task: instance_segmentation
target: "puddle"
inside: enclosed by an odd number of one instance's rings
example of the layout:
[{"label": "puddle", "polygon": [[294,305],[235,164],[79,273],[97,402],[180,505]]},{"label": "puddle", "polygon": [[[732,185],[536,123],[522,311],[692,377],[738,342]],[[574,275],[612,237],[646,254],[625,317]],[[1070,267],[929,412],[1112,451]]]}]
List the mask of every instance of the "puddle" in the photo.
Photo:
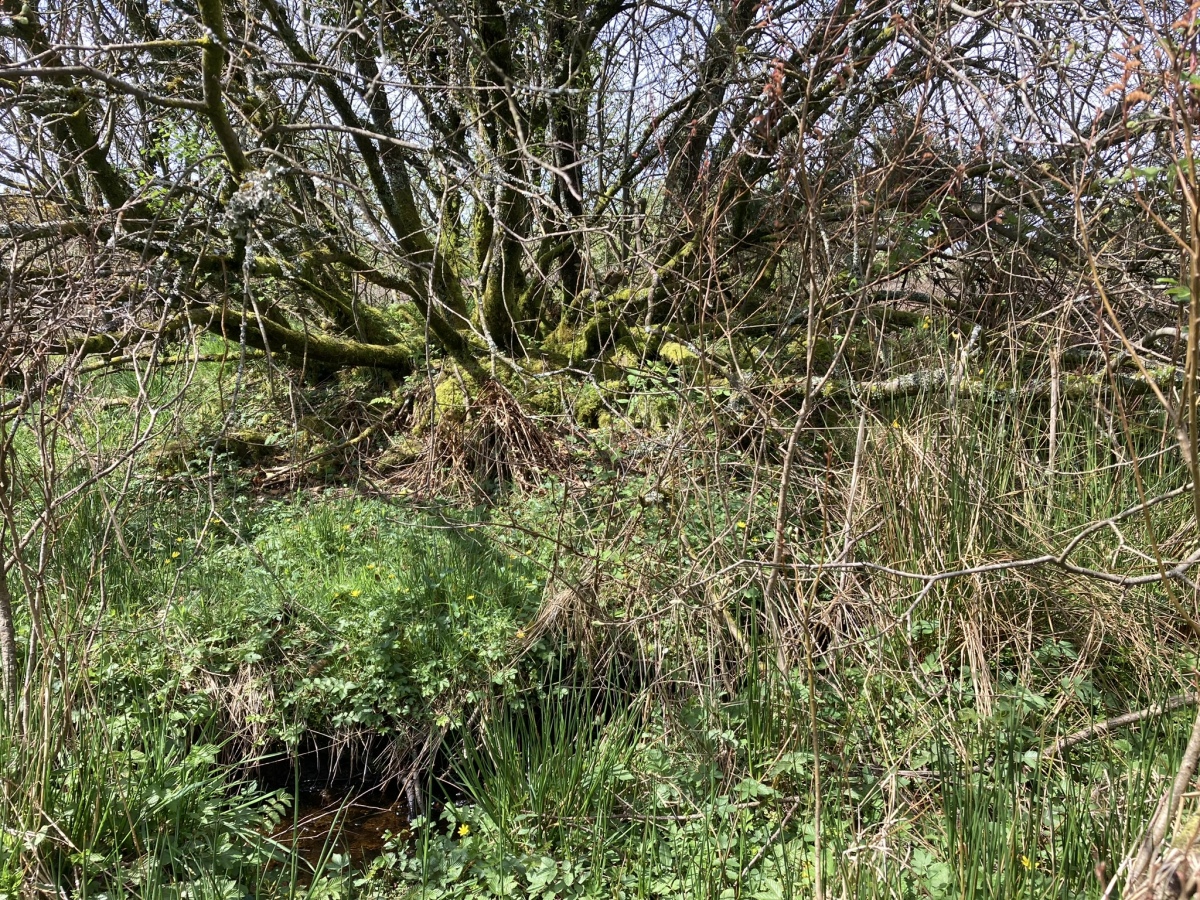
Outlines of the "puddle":
[{"label": "puddle", "polygon": [[283,845],[298,850],[300,856],[314,868],[334,853],[348,856],[352,868],[362,869],[382,852],[389,835],[405,842],[409,836],[407,808],[404,799],[376,791],[334,797],[328,790],[313,794],[300,794],[298,807],[271,836]]},{"label": "puddle", "polygon": [[[293,798],[295,805],[271,833],[271,838],[287,849],[294,850],[302,862],[299,868],[312,871],[335,854],[345,859],[353,870],[364,870],[384,851],[389,835],[405,851],[411,838],[409,803],[394,779],[385,777],[390,746],[383,738],[362,737],[336,741],[324,735],[306,734],[294,752],[281,751],[257,764],[251,776],[266,789],[280,790]],[[298,872],[301,883],[307,884],[311,879]]]}]

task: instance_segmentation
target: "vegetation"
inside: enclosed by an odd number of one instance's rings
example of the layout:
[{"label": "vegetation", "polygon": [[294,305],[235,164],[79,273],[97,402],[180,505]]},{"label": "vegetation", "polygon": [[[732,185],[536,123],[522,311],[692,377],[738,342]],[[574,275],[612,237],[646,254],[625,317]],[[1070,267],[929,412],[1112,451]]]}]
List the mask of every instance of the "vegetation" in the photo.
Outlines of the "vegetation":
[{"label": "vegetation", "polygon": [[[0,676],[0,897],[728,898],[1191,897],[1196,889],[1200,488],[1200,182],[1195,165],[1197,12],[1099,4],[680,3],[320,0],[0,0]],[[355,815],[386,812],[369,843]]]}]

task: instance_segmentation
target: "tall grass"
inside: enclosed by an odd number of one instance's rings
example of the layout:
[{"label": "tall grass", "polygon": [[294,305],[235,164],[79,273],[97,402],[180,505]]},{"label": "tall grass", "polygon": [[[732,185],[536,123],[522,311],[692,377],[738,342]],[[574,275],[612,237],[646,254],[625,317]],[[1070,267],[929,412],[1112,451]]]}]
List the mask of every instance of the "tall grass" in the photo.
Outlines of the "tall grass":
[{"label": "tall grass", "polygon": [[[587,693],[565,690],[484,720],[468,739],[454,776],[464,794],[437,819],[417,822],[416,851],[400,877],[408,896],[588,896],[707,898],[738,897],[811,897],[820,865],[825,896],[939,898],[1099,897],[1154,809],[1158,790],[1174,771],[1188,728],[1178,717],[1149,723],[1137,732],[1065,759],[1043,756],[1046,734],[1030,726],[1030,695],[1017,689],[996,698],[1002,711],[968,735],[951,722],[932,727],[921,750],[929,764],[922,770],[882,770],[828,748],[819,758],[826,793],[819,824],[823,845],[818,857],[811,735],[802,733],[809,707],[794,681],[771,669],[774,656],[766,653],[744,693],[712,708],[649,709],[643,704],[604,710]],[[842,706],[840,719],[822,719],[827,734],[854,730],[853,713]]]},{"label": "tall grass", "polygon": [[286,854],[267,836],[286,813],[285,796],[261,790],[218,761],[219,746],[210,721],[191,719],[149,697],[124,709],[102,709],[80,700],[69,706],[63,700],[70,687],[49,676],[37,686],[38,705],[30,710],[24,734],[11,727],[0,734],[0,756],[8,774],[0,801],[0,820],[5,824],[0,866],[9,895],[69,892],[72,896],[211,897],[241,896],[247,886],[264,895],[283,891],[267,867]]},{"label": "tall grass", "polygon": [[[594,660],[621,660],[626,672],[649,673],[659,686],[631,693],[632,707],[648,692],[653,710],[623,742],[635,749],[621,793],[632,830],[620,837],[610,886],[630,871],[629,896],[811,896],[819,873],[828,896],[1099,896],[1143,828],[1187,737],[1179,716],[1149,720],[1130,733],[1097,740],[1064,760],[1040,755],[1060,734],[1180,691],[1187,661],[1175,611],[1159,586],[1123,588],[1051,565],[987,571],[946,580],[913,602],[924,581],[881,573],[871,564],[929,574],[1018,561],[1061,550],[1081,528],[1187,480],[1163,449],[1171,444],[1162,415],[1134,409],[1132,426],[1088,403],[1062,404],[1052,434],[1044,400],[948,404],[937,396],[917,398],[865,417],[861,443],[839,423],[827,428],[824,458],[804,459],[787,526],[789,571],[775,583],[781,594],[764,599],[765,574],[742,561],[770,554],[772,469],[729,464],[718,433],[612,491],[608,515],[643,530],[606,532],[584,503],[573,513],[615,566],[580,568],[586,589],[555,594],[557,635]],[[1178,558],[1186,547],[1187,498],[1183,497],[1092,535],[1070,558],[1075,565],[1121,574],[1154,571],[1155,554]],[[503,745],[520,772],[533,765],[506,736],[513,725],[481,723],[480,746]],[[560,775],[569,796],[570,773],[549,757],[537,766],[541,784]],[[474,809],[488,809],[496,786],[478,783],[469,792]],[[646,505],[644,491],[665,484],[671,489],[662,507]],[[760,633],[793,642],[782,656]],[[819,822],[814,790],[818,775],[824,790]],[[517,775],[500,796],[521,797]],[[440,874],[434,895],[454,890]],[[565,853],[570,841],[556,833],[552,842]],[[773,602],[776,626],[763,613]],[[536,746],[543,731],[523,738]]]},{"label": "tall grass", "polygon": [[[394,775],[438,724],[458,717],[482,685],[501,684],[519,618],[531,614],[536,585],[523,563],[482,545],[471,527],[378,503],[332,502],[307,510],[284,502],[251,518],[236,508],[189,515],[184,503],[170,510],[129,496],[118,527],[97,493],[85,494],[53,531],[40,588],[54,600],[39,609],[44,632],[24,677],[22,704],[6,710],[0,745],[5,778],[0,796],[0,888],[88,896],[285,896],[326,885],[294,851],[268,837],[286,822],[292,796],[254,783],[260,759],[293,753],[309,730],[351,737],[373,734],[392,738]],[[13,580],[21,627],[28,635],[30,605],[21,582]]]},{"label": "tall grass", "polygon": [[[1122,589],[1053,566],[968,573],[921,594],[921,576],[1028,558],[1063,546],[1081,528],[1183,481],[1162,453],[1162,421],[1144,412],[1127,434],[1094,408],[1063,406],[1051,444],[1046,411],[1036,403],[949,403],[939,395],[861,414],[861,429],[833,420],[804,449],[777,535],[778,448],[764,438],[754,455],[731,449],[725,432],[688,420],[692,441],[508,500],[497,508],[448,513],[322,493],[278,503],[164,479],[114,478],[57,510],[32,580],[12,579],[24,640],[30,642],[35,605],[44,631],[23,670],[24,700],[0,732],[0,894],[171,897],[320,895],[691,898],[885,898],[1099,896],[1146,821],[1186,737],[1179,716],[1160,716],[1052,758],[1041,752],[1061,734],[1179,691],[1186,663],[1173,609],[1157,585]],[[295,853],[267,837],[289,816],[289,796],[254,784],[254,759],[295,749],[313,732],[338,740],[386,743],[389,776],[423,778],[430,807],[368,872],[315,878]],[[1188,544],[1183,498],[1096,534],[1071,559],[1114,572],[1142,571]],[[22,526],[39,514],[36,490],[22,496]],[[782,543],[781,567],[765,566]]]}]

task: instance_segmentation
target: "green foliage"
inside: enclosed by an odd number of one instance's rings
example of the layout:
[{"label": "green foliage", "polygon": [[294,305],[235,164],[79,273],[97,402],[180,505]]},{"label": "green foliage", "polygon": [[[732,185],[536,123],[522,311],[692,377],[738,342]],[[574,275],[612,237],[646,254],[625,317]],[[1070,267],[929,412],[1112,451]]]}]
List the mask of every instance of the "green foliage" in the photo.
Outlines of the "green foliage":
[{"label": "green foliage", "polygon": [[166,533],[150,543],[150,565],[169,575],[173,597],[165,623],[188,679],[202,671],[226,678],[253,671],[266,681],[255,688],[265,701],[256,714],[267,718],[268,733],[292,740],[309,729],[367,728],[381,734],[421,730],[459,720],[465,706],[478,703],[504,680],[517,630],[535,611],[541,584],[527,562],[494,548],[481,529],[379,502],[330,500],[316,505],[283,504],[260,510],[243,535],[223,534],[224,524],[211,524],[206,536]]},{"label": "green foliage", "polygon": [[955,752],[950,741],[940,744],[936,768],[942,780],[941,801],[945,819],[940,843],[943,857],[953,874],[953,896],[968,898],[1005,896],[1026,897],[1099,896],[1106,887],[1098,873],[1115,873],[1126,851],[1137,843],[1155,808],[1159,787],[1172,777],[1185,741],[1185,731],[1170,720],[1071,760],[1047,760],[1029,746],[1028,714],[1045,709],[1046,697],[1026,690],[1017,690],[1004,698],[997,716],[977,738]]},{"label": "green foliage", "polygon": [[103,507],[93,495],[63,526],[55,568],[84,606],[61,613],[95,621],[103,638],[78,672],[72,694],[93,698],[78,710],[56,702],[47,713],[55,723],[72,722],[58,749],[0,736],[5,771],[45,773],[5,801],[5,821],[20,825],[4,839],[3,878],[22,883],[31,858],[49,881],[91,893],[123,886],[149,896],[233,896],[276,890],[287,852],[267,838],[284,813],[287,799],[236,780],[218,754],[222,743],[238,749],[233,758],[267,751],[280,740],[293,743],[310,730],[404,734],[448,726],[492,694],[512,690],[515,634],[535,608],[541,586],[528,563],[491,546],[481,528],[379,502],[330,500],[317,505],[282,503],[260,508],[244,526],[229,528],[247,513],[236,504],[218,516],[159,515],[161,507],[143,506],[125,524],[124,547],[106,568],[107,601],[88,604],[88,567],[92,536],[103,528]]},{"label": "green foliage", "polygon": [[[173,462],[169,472],[139,457],[132,475],[82,493],[57,516],[42,572],[48,648],[29,677],[30,695],[52,698],[27,736],[0,738],[5,770],[32,774],[5,781],[0,896],[43,884],[80,895],[225,896],[784,898],[812,896],[819,877],[827,897],[903,898],[1099,896],[1098,862],[1111,874],[1140,831],[1180,752],[1182,716],[1156,718],[1051,759],[1040,754],[1058,735],[1175,693],[1195,660],[1173,645],[1160,587],[1112,588],[1046,567],[949,579],[927,591],[894,571],[943,572],[1036,555],[1141,498],[1180,486],[1185,474],[1162,453],[1163,417],[1137,411],[1123,449],[1147,460],[1135,475],[1115,461],[1110,425],[1093,410],[1064,405],[1050,459],[1047,418],[1037,403],[983,404],[919,394],[862,417],[861,442],[837,415],[801,438],[782,536],[776,533],[779,444],[728,379],[701,379],[705,361],[638,359],[620,334],[608,370],[585,387],[539,384],[591,427],[594,454],[566,474],[477,510],[427,509],[330,490],[278,501],[239,492],[265,463],[198,434],[261,432],[264,446],[303,446],[280,419],[274,389],[250,367],[241,406],[226,407],[210,387],[232,370],[224,363],[199,376],[174,427],[150,435]],[[360,871],[332,849],[313,867],[266,837],[286,819],[287,799],[248,782],[235,763],[297,747],[316,734],[387,739],[401,756],[436,735],[443,753],[425,786],[433,806]],[[1189,497],[1181,496],[1085,541],[1072,560],[1101,568],[1141,565],[1129,548],[1179,539]],[[311,390],[325,412],[352,397],[380,423],[401,406],[363,373]],[[92,387],[107,399],[172,398],[179,381],[98,375]],[[134,423],[104,408],[84,431],[98,454],[131,438]],[[891,343],[914,358],[954,345],[941,322]],[[324,414],[302,417],[305,433],[328,442],[341,433]],[[39,497],[30,478],[16,502],[22,528],[34,521]],[[31,630],[25,581],[12,579],[22,641]],[[465,401],[455,378],[441,381],[433,396],[450,411]],[[787,554],[770,595],[767,566],[781,538]],[[37,447],[18,443],[18,469],[35,472]],[[744,347],[709,359],[752,367]],[[862,568],[821,567],[834,558]]]},{"label": "green foliage", "polygon": [[[183,707],[165,713],[157,698],[148,697],[117,713],[83,709],[70,716],[70,726],[57,745],[35,745],[18,740],[15,734],[0,735],[0,756],[9,772],[39,772],[41,780],[4,793],[0,817],[6,824],[4,882],[15,886],[20,875],[53,885],[68,885],[81,896],[132,892],[151,897],[239,897],[248,887],[268,891],[280,876],[269,867],[286,855],[268,835],[286,813],[287,798],[230,777],[229,767],[218,762],[212,717],[190,716]],[[48,725],[66,726],[60,697],[43,709]]]},{"label": "green foliage", "polygon": [[[808,698],[800,682],[774,674],[766,663],[738,696],[709,706],[692,705],[669,713],[657,704],[634,703],[615,708],[567,688],[548,691],[537,704],[508,708],[485,720],[476,739],[469,738],[457,770],[467,802],[447,805],[436,818],[415,821],[416,843],[411,853],[398,840],[363,880],[370,893],[399,897],[724,898],[811,897],[819,865],[825,889],[837,896],[922,898],[1099,896],[1106,886],[1095,877],[1098,862],[1112,871],[1152,814],[1157,787],[1169,778],[1186,736],[1185,722],[1164,720],[1141,735],[1064,760],[1044,759],[1037,750],[1044,736],[1032,727],[1048,698],[1015,682],[999,700],[996,714],[964,728],[961,722],[930,723],[908,713],[914,698],[894,694],[882,709],[848,707],[825,682],[819,712],[820,773],[825,799],[818,839]],[[859,767],[853,759],[870,748],[870,715],[883,732],[906,745],[906,765],[924,768],[920,776]],[[857,676],[848,672],[838,687],[848,689]],[[1095,790],[1096,778],[1106,778],[1107,790]]]}]

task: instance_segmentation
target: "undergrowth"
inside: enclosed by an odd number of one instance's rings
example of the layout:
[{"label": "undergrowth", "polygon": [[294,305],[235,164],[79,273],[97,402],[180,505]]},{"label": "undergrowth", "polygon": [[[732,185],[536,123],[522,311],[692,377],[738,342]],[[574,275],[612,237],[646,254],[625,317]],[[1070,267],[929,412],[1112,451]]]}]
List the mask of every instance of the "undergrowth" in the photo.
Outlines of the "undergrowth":
[{"label": "undergrowth", "polygon": [[[1152,582],[1121,586],[1087,572],[1138,572],[1189,547],[1186,493],[1087,533],[1067,558],[1026,566],[1020,561],[1065,549],[1081,530],[1185,482],[1163,451],[1163,419],[1139,410],[1136,430],[1076,406],[1061,415],[1050,455],[1045,412],[1038,404],[951,404],[929,395],[811,426],[793,458],[793,491],[779,508],[778,471],[786,446],[749,428],[735,442],[705,392],[672,381],[673,414],[567,443],[564,423],[539,430],[508,392],[477,398],[451,426],[438,422],[418,466],[385,463],[397,441],[365,442],[353,467],[338,443],[338,478],[354,471],[358,489],[308,482],[284,492],[275,476],[306,447],[275,451],[281,389],[250,367],[234,401],[207,384],[171,429],[102,411],[79,427],[90,460],[145,433],[135,455],[71,495],[96,465],[56,473],[67,501],[41,526],[43,457],[34,441],[14,445],[27,479],[10,512],[14,528],[46,528],[40,557],[10,577],[25,654],[21,697],[0,738],[0,896],[311,897],[947,898],[1100,896],[1143,829],[1187,739],[1182,707],[1058,749],[1056,740],[1101,719],[1181,693],[1195,667],[1172,597]],[[283,837],[298,814],[299,774],[315,746],[346,755],[359,778],[405,795],[412,821],[373,859],[355,866],[331,849],[314,863]],[[106,402],[148,392],[165,403],[180,386],[95,380]],[[424,467],[439,464],[459,495],[428,503]],[[352,408],[379,435],[402,402]],[[427,451],[455,438],[473,443],[439,460]],[[257,435],[227,442],[230,422]]]}]

